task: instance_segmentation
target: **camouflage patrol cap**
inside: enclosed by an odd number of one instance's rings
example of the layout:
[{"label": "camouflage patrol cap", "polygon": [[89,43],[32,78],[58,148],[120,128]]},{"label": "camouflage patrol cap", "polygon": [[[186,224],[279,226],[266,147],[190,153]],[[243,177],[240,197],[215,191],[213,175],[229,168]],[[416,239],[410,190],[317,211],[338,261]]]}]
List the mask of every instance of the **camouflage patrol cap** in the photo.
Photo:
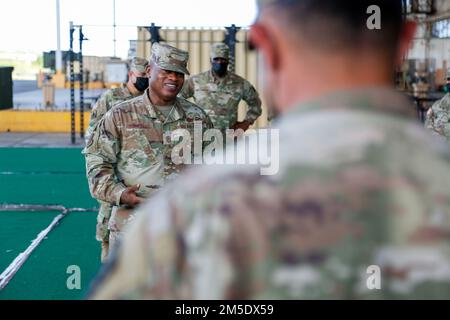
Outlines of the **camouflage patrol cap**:
[{"label": "camouflage patrol cap", "polygon": [[145,70],[149,62],[145,59],[143,58],[135,57],[131,60],[130,67],[130,71],[145,72]]},{"label": "camouflage patrol cap", "polygon": [[187,63],[189,58],[189,54],[188,52],[171,46],[166,44],[154,43],[152,46],[151,61],[155,63],[155,64],[162,69],[182,73],[187,75],[191,75],[187,69]]},{"label": "camouflage patrol cap", "polygon": [[211,59],[218,58],[229,59],[229,55],[230,51],[229,47],[226,44],[222,43],[216,43],[211,46],[211,50],[210,55]]}]

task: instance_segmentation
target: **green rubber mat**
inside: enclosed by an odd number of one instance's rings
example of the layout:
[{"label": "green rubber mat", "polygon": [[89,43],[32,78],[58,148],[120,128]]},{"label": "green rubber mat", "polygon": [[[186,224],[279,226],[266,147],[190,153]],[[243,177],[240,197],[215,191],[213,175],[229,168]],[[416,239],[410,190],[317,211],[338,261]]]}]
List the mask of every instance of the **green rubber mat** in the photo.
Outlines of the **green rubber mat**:
[{"label": "green rubber mat", "polygon": [[0,172],[23,172],[74,172],[84,174],[85,172],[85,168],[84,159],[81,153],[81,148],[26,148],[0,148]]},{"label": "green rubber mat", "polygon": [[26,249],[42,230],[46,228],[59,213],[55,212],[0,212],[0,240],[0,273],[14,260],[17,255],[26,250]]},{"label": "green rubber mat", "polygon": [[[4,289],[0,291],[0,299],[82,299],[100,265],[100,243],[95,240],[96,212],[71,212],[62,219],[33,252]],[[90,195],[85,174],[85,163],[80,148],[0,148],[0,204],[59,205],[68,208],[89,208],[98,207],[97,203]],[[0,273],[22,252],[26,249],[42,230],[48,227],[55,217],[61,213],[57,211],[41,212],[8,212],[0,212]],[[80,270],[81,288],[67,288],[67,280],[73,273],[67,273],[69,266],[76,266]]]},{"label": "green rubber mat", "polygon": [[81,174],[64,173],[54,174],[21,174],[16,174],[0,175],[0,203],[13,203],[17,204],[21,203],[30,204],[57,204],[69,207],[94,207],[98,206],[95,200],[91,198],[88,188],[87,180],[85,176]]},{"label": "green rubber mat", "polygon": [[[47,239],[43,240],[8,285],[0,293],[0,299],[83,299],[93,278],[100,267],[100,245],[94,238],[96,213],[85,213],[71,212],[49,234]],[[74,271],[67,273],[69,266],[76,266],[80,272],[80,288],[68,289],[67,282]]]}]

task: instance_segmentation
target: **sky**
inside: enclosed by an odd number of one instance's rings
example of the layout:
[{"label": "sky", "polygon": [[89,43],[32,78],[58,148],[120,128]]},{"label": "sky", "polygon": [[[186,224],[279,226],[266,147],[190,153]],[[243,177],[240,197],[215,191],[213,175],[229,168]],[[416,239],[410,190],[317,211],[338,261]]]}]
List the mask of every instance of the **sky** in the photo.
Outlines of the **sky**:
[{"label": "sky", "polygon": [[[129,41],[137,38],[137,26],[148,26],[153,22],[157,25],[171,27],[218,27],[229,26],[234,23],[238,26],[247,27],[254,21],[256,14],[256,0],[116,0],[116,22],[117,56],[126,58],[129,46]],[[56,32],[56,0],[0,0],[0,51],[29,51],[39,53],[45,51],[56,50],[57,43]],[[75,25],[83,25],[84,34],[90,40],[83,43],[83,55],[110,56],[114,55],[113,34],[113,0],[60,0],[61,26],[61,50],[69,50],[69,22],[73,21]],[[78,46],[78,37],[76,37],[74,46],[77,52]]]}]

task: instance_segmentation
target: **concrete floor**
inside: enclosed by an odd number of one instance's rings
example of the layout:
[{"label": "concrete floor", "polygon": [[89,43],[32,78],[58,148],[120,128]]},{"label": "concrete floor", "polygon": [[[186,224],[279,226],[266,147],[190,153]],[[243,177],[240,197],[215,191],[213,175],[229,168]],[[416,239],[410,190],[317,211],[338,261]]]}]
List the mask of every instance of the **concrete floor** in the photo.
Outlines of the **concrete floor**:
[{"label": "concrete floor", "polygon": [[[40,89],[36,90],[19,93],[15,93],[13,97],[14,110],[44,110],[46,109],[43,102],[43,91]],[[70,89],[55,89],[55,106],[51,109],[60,110],[70,110]],[[84,90],[84,103],[87,108],[93,104],[100,96],[105,90]],[[77,89],[75,92],[75,98],[76,106],[80,105],[79,104],[79,92]]]},{"label": "concrete floor", "polygon": [[84,140],[78,134],[76,137],[76,143],[74,144],[71,143],[71,138],[70,134],[66,133],[16,133],[2,132],[0,135],[0,147],[15,147],[22,148],[26,147],[49,148],[65,148],[69,147],[80,148],[84,147]]},{"label": "concrete floor", "polygon": [[37,81],[33,80],[14,80],[13,83],[13,94],[17,94],[30,91],[38,90],[38,88]]},{"label": "concrete floor", "polygon": [[[43,99],[43,90],[38,88],[36,81],[31,81],[15,80],[13,87],[13,104],[15,110],[46,110]],[[71,100],[70,89],[55,89],[55,98],[54,96],[55,106],[50,109],[59,110],[70,110]],[[92,90],[84,90],[84,105],[87,110],[100,96],[107,89],[94,89]],[[77,88],[75,91],[75,100],[76,108],[78,109],[80,97],[80,93]]]}]

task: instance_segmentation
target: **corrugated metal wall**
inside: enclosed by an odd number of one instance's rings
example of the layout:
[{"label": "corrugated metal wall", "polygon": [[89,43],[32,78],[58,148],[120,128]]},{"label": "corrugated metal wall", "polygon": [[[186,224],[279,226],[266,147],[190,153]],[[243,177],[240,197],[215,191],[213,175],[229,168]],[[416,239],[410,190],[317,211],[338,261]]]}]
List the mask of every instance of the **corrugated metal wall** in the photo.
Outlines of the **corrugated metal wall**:
[{"label": "corrugated metal wall", "polygon": [[[185,29],[160,29],[159,32],[163,42],[187,51],[190,53],[188,68],[191,74],[194,75],[207,70],[211,67],[210,62],[210,47],[212,43],[221,42],[225,39],[226,29]],[[267,126],[267,112],[262,95],[262,87],[258,55],[254,52],[248,50],[247,43],[248,29],[242,29],[237,32],[236,38],[238,42],[236,44],[235,69],[235,73],[250,81],[258,91],[263,101],[263,114],[256,122],[255,127],[263,127]],[[137,56],[149,59],[151,50],[150,35],[149,31],[143,27],[138,27]],[[246,105],[242,101],[239,108],[239,120],[243,119],[245,115]]]}]

